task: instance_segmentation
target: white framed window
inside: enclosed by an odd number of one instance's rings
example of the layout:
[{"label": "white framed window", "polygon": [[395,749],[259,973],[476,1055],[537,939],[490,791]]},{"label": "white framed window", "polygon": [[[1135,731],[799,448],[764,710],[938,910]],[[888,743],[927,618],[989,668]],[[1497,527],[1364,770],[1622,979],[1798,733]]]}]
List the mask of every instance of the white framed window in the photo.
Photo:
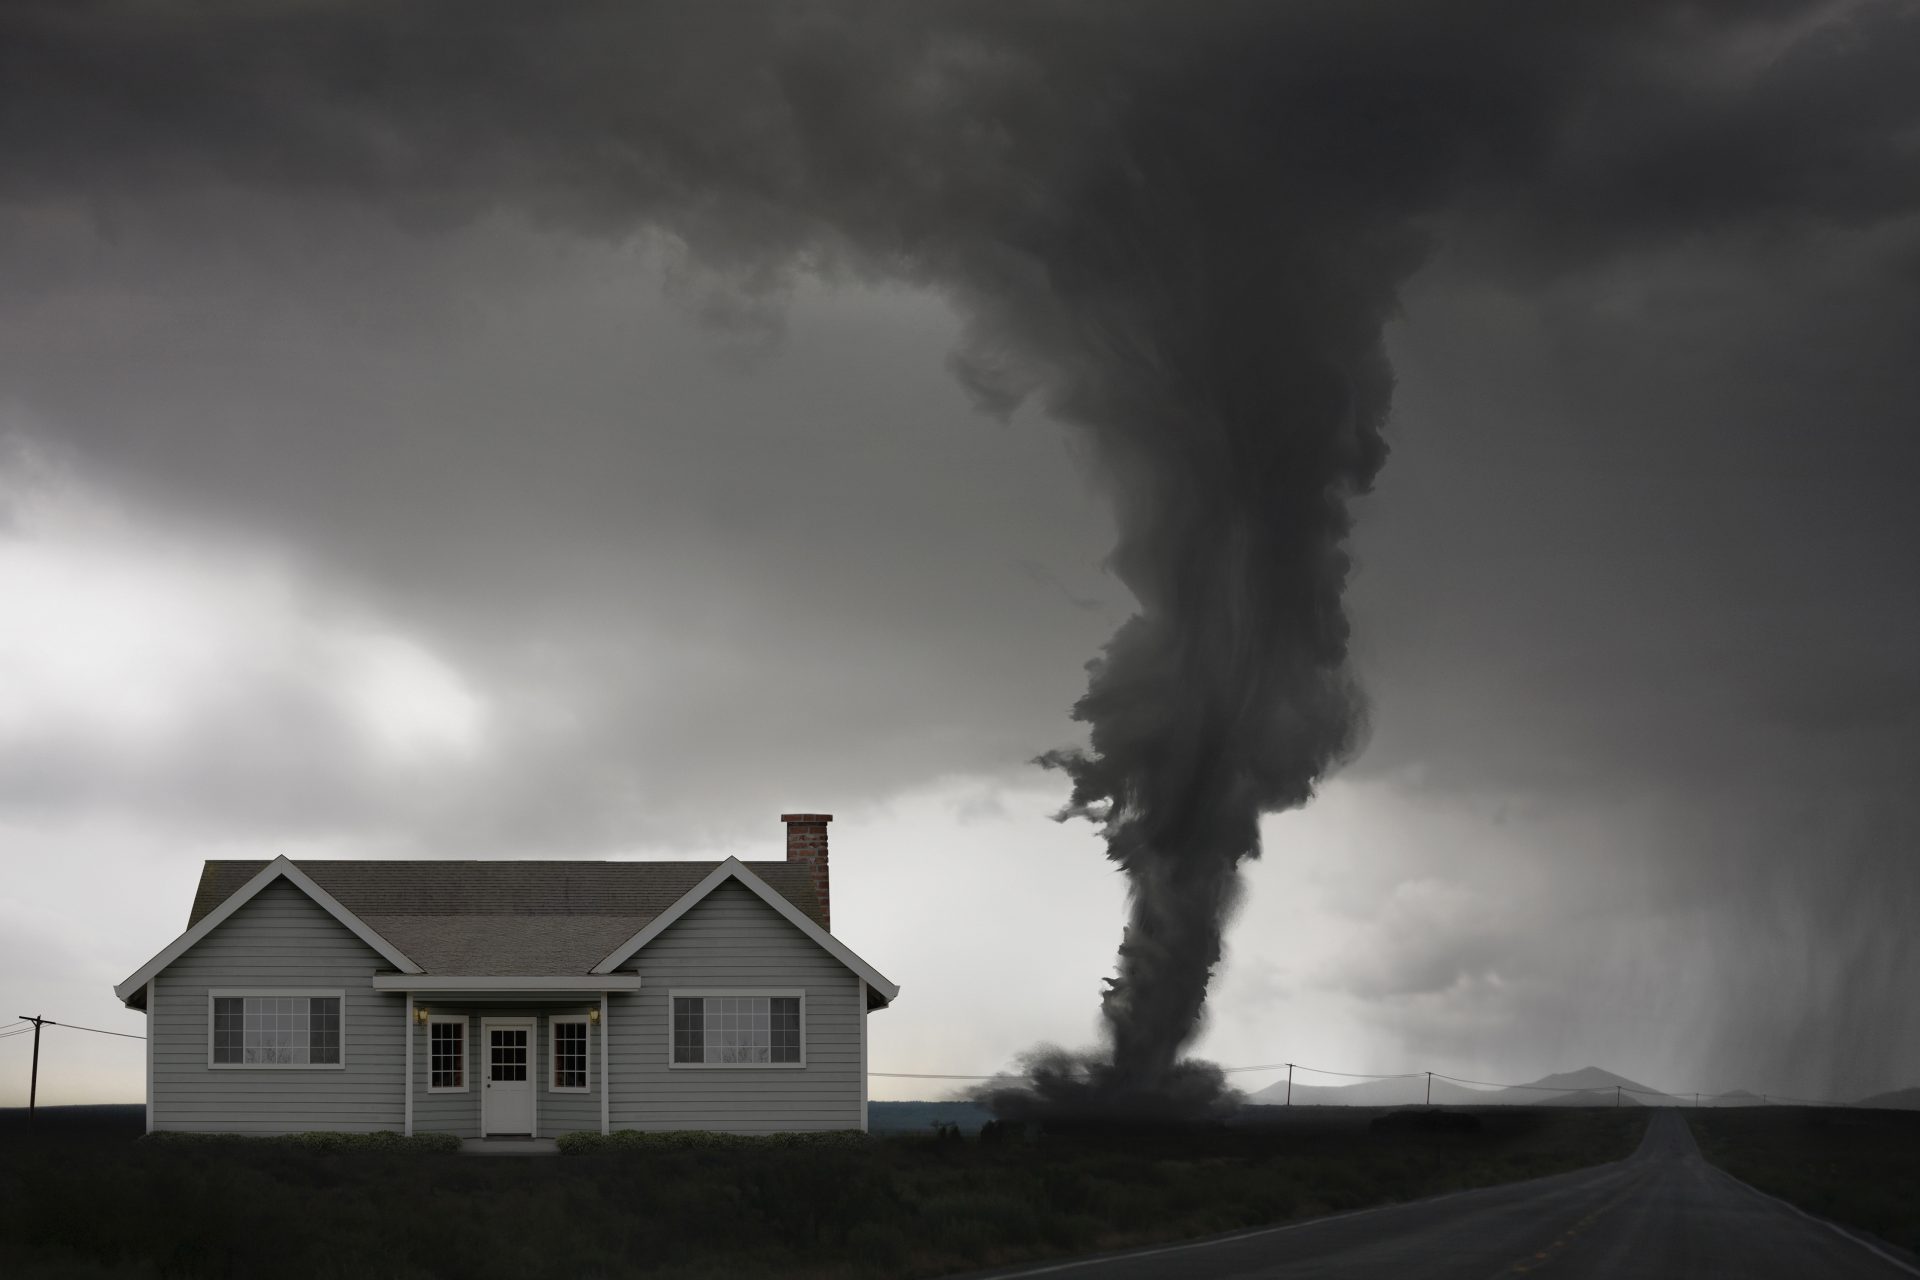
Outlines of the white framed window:
[{"label": "white framed window", "polygon": [[676,1068],[798,1068],[805,1067],[805,993],[801,990],[669,990],[669,1066]]},{"label": "white framed window", "polygon": [[468,1092],[467,1035],[468,1018],[463,1015],[428,1015],[428,1093]]},{"label": "white framed window", "polygon": [[586,1093],[590,1090],[589,1060],[590,1022],[587,1013],[556,1015],[549,1016],[548,1038],[549,1054],[549,1091]]},{"label": "white framed window", "polygon": [[343,990],[271,989],[213,989],[208,992],[208,1067],[222,1069],[342,1069],[346,1054],[345,1004]]}]

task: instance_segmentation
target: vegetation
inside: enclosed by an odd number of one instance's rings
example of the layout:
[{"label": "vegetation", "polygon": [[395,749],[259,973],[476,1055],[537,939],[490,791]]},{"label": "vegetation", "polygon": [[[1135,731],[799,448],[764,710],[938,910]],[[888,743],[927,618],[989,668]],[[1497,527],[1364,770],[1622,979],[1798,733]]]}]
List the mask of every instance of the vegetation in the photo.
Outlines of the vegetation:
[{"label": "vegetation", "polygon": [[461,1140],[455,1135],[443,1133],[422,1133],[408,1136],[392,1131],[377,1131],[368,1133],[312,1132],[281,1136],[257,1137],[229,1135],[163,1132],[143,1137],[141,1142],[171,1146],[199,1146],[210,1149],[237,1144],[279,1144],[308,1150],[359,1151],[374,1150],[451,1153],[461,1149]]},{"label": "vegetation", "polygon": [[1354,1108],[1264,1108],[1233,1128],[1045,1134],[997,1124],[970,1138],[951,1124],[927,1135],[770,1140],[646,1137],[569,1141],[574,1153],[558,1160],[472,1159],[399,1141],[136,1140],[137,1114],[117,1123],[48,1117],[30,1138],[0,1115],[0,1232],[9,1276],[537,1277],[806,1277],[833,1280],[919,1276],[1231,1230],[1559,1171],[1626,1155],[1640,1138],[1645,1112],[1500,1109],[1484,1113],[1477,1128],[1368,1124],[1382,1113]]},{"label": "vegetation", "polygon": [[1687,1113],[1697,1141],[1709,1160],[1750,1185],[1791,1202],[1806,1211],[1870,1233],[1904,1249],[1920,1252],[1920,1112],[1772,1106],[1698,1110]]}]

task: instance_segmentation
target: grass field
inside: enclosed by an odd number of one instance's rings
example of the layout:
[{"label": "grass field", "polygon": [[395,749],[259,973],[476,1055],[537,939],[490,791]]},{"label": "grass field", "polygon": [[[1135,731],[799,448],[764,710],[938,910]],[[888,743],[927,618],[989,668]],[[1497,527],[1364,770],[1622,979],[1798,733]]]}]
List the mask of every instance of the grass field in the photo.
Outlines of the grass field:
[{"label": "grass field", "polygon": [[1706,1158],[1746,1182],[1813,1213],[1864,1230],[1905,1249],[1920,1253],[1920,1111],[1779,1107],[1691,1110],[1687,1117]]},{"label": "grass field", "polygon": [[1005,1262],[1205,1234],[1544,1174],[1622,1157],[1639,1141],[1645,1112],[1495,1109],[1466,1131],[1369,1125],[1382,1112],[1352,1108],[1263,1108],[1245,1126],[1201,1131],[1008,1138],[883,1136],[838,1146],[650,1150],[526,1160],[384,1150],[328,1151],[257,1140],[193,1142],[135,1140],[135,1116],[45,1114],[35,1135],[0,1115],[0,1271],[21,1276],[486,1277],[810,1277],[814,1280],[930,1276]]}]

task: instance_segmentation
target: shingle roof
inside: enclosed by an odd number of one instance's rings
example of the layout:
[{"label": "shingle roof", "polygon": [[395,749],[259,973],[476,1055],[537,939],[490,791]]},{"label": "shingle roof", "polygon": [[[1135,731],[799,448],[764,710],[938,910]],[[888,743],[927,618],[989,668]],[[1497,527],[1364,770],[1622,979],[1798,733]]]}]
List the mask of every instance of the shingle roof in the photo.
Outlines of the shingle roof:
[{"label": "shingle roof", "polygon": [[[686,894],[721,863],[717,862],[445,861],[300,860],[295,864],[344,906],[430,974],[501,975],[583,974]],[[210,860],[205,863],[188,924],[189,929],[267,866],[265,861]],[[826,928],[808,865],[788,862],[749,862],[743,864],[822,928]]]}]

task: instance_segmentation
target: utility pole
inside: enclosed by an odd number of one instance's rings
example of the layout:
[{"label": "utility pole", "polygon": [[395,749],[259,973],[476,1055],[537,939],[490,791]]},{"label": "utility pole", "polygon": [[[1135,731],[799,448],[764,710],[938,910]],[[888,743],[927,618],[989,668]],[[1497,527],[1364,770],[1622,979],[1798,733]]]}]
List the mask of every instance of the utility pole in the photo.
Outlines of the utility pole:
[{"label": "utility pole", "polygon": [[1285,1096],[1286,1100],[1285,1105],[1291,1106],[1291,1089],[1293,1074],[1293,1063],[1286,1063],[1288,1069],[1286,1092]]},{"label": "utility pole", "polygon": [[1695,1106],[1697,1110],[1700,1103],[1700,1093],[1696,1090],[1695,1099]]},{"label": "utility pole", "polygon": [[59,1025],[39,1016],[22,1016],[22,1020],[32,1023],[34,1028],[34,1038],[30,1084],[29,1129],[33,1126],[37,1104],[37,1070],[41,1028],[43,1024]]},{"label": "utility pole", "polygon": [[1622,1086],[1616,1084],[1616,1110],[1621,1106],[1622,1090]]},{"label": "utility pole", "polygon": [[1433,1073],[1427,1070],[1426,1074],[1427,1078],[1426,1089],[1426,1105],[1431,1107],[1431,1085]]}]

